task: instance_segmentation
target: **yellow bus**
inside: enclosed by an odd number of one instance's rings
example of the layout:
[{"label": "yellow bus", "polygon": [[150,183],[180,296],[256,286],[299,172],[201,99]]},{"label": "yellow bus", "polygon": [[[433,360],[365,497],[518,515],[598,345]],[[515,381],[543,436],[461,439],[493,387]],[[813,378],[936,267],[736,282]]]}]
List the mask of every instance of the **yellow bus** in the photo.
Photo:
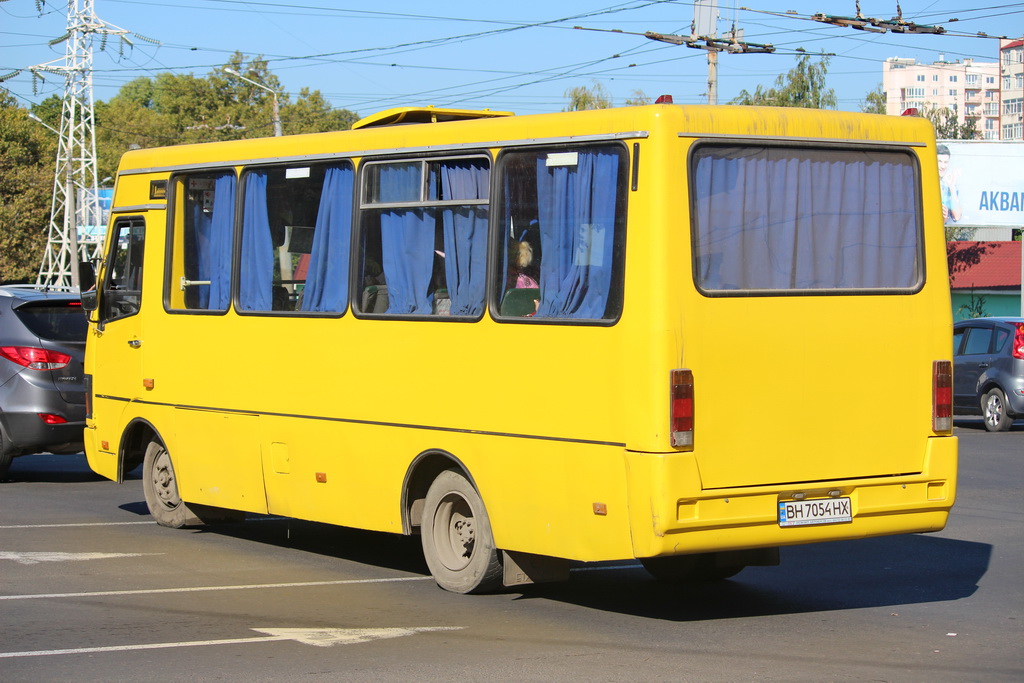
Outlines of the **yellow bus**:
[{"label": "yellow bus", "polygon": [[265,514],[419,536],[431,574],[444,589],[467,593],[568,576],[570,563],[638,559],[658,578],[686,581],[725,578],[746,566],[777,564],[780,546],[942,529],[954,500],[957,454],[951,414],[951,312],[933,131],[923,119],[793,109],[662,105],[529,116],[432,108],[390,110],[361,121],[350,131],[140,150],[125,153],[119,168],[104,260],[84,300],[91,316],[86,365],[90,404],[85,439],[91,469],[117,482],[140,464],[147,503],[158,524],[173,527]]}]

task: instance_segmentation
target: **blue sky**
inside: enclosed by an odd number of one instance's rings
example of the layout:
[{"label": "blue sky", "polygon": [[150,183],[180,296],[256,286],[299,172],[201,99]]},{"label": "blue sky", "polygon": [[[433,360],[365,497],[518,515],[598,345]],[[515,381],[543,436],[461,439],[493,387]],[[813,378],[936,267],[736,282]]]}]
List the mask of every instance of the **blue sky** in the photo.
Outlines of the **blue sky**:
[{"label": "blue sky", "polygon": [[[562,110],[568,88],[600,82],[619,105],[637,89],[652,97],[671,93],[676,103],[705,103],[707,68],[705,51],[647,40],[642,33],[689,34],[694,2],[589,0],[493,2],[333,2],[329,0],[178,0],[93,0],[99,19],[160,44],[129,35],[133,45],[121,51],[114,37],[94,57],[95,99],[109,100],[126,81],[166,71],[204,76],[226,62],[233,51],[264,56],[288,93],[304,87],[321,91],[332,105],[365,115],[395,106],[428,105],[499,109],[524,114]],[[746,42],[775,45],[776,54],[722,54],[719,59],[719,103],[762,84],[768,86],[796,63],[797,49],[832,53],[827,84],[836,91],[840,109],[857,110],[865,95],[881,82],[884,59],[899,56],[926,62],[972,58],[978,61],[997,61],[998,40],[953,35],[983,33],[1021,37],[1024,32],[1024,4],[991,0],[902,0],[903,20],[946,27],[946,36],[867,33],[809,21],[811,14],[854,16],[856,0],[807,2],[792,0],[720,0],[719,33],[740,27]],[[65,33],[67,1],[56,0],[32,0],[0,0],[0,74],[64,58],[64,44],[46,45]],[[62,78],[50,76],[34,90],[31,74],[25,72],[3,83],[25,106],[62,91]],[[860,0],[862,16],[888,19],[897,15],[897,0]]]}]

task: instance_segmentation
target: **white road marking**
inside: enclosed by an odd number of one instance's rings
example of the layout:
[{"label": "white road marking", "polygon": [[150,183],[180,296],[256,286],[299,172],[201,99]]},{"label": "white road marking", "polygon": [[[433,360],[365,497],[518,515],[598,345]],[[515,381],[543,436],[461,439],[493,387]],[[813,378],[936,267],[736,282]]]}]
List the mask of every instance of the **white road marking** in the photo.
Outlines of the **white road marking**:
[{"label": "white road marking", "polygon": [[155,589],[145,589],[110,591],[13,595],[0,595],[0,600],[52,599],[136,595],[145,595],[255,589],[267,589],[378,583],[433,580],[428,576],[411,577],[305,582],[280,583],[190,587]]},{"label": "white road marking", "polygon": [[59,562],[80,561],[115,558],[138,557],[146,555],[159,555],[163,553],[101,553],[97,552],[87,553],[43,552],[20,552],[0,551],[0,560],[11,560],[24,565],[32,565],[44,562]]},{"label": "white road marking", "polygon": [[48,528],[79,527],[112,526],[135,525],[154,525],[155,521],[114,522],[80,523],[65,523],[22,525],[0,525],[0,530],[7,529],[25,529]]},{"label": "white road marking", "polygon": [[460,630],[464,627],[409,627],[402,628],[324,629],[268,628],[250,629],[268,635],[260,637],[130,645],[0,653],[0,658],[7,658],[114,652],[220,645],[260,643],[289,640],[312,646],[325,647],[342,644],[356,644],[375,640],[407,636],[422,632]]}]

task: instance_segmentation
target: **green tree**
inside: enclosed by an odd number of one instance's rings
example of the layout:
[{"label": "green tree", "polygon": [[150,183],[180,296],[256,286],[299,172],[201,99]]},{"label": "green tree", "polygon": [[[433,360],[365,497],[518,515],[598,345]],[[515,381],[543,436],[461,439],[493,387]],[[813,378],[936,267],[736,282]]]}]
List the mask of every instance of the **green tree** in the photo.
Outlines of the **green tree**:
[{"label": "green tree", "polygon": [[860,111],[866,113],[883,114],[887,114],[887,97],[881,83],[871,91],[867,93],[864,100],[860,105]]},{"label": "green tree", "polygon": [[[114,98],[96,105],[98,172],[101,177],[113,175],[121,155],[129,149],[269,136],[273,135],[273,94],[227,72],[222,66],[201,77],[190,74],[160,73],[151,78],[139,78],[123,86]],[[245,56],[235,52],[225,66],[247,78],[263,85],[277,93],[283,133],[290,134],[348,129],[359,118],[353,111],[333,109],[319,91],[302,88],[294,104],[262,57],[247,60]]]},{"label": "green tree", "polygon": [[594,80],[591,87],[583,86],[576,86],[565,91],[564,95],[569,99],[569,104],[562,111],[575,111],[612,108],[612,97],[601,82]]},{"label": "green tree", "polygon": [[834,109],[838,106],[834,90],[826,87],[826,77],[829,60],[828,56],[822,56],[816,64],[811,62],[811,55],[801,55],[797,60],[797,65],[785,74],[780,74],[775,81],[775,87],[765,89],[759,84],[753,93],[743,90],[729,104]]},{"label": "green tree", "polygon": [[37,275],[47,237],[56,153],[56,136],[28,117],[28,111],[17,106],[14,99],[5,90],[0,90],[0,282],[33,281]]},{"label": "green tree", "polygon": [[625,101],[626,106],[640,106],[652,104],[654,100],[641,89],[634,89],[629,97]]},{"label": "green tree", "polygon": [[964,123],[960,122],[957,112],[947,107],[927,106],[920,111],[920,115],[928,119],[934,126],[936,139],[955,140],[972,140],[980,137],[976,124],[978,120],[976,117],[965,117]]},{"label": "green tree", "polygon": [[347,130],[359,119],[358,115],[346,109],[334,109],[323,97],[319,91],[311,91],[307,88],[302,88],[295,103],[290,103],[282,107],[280,115],[285,133],[290,134]]}]

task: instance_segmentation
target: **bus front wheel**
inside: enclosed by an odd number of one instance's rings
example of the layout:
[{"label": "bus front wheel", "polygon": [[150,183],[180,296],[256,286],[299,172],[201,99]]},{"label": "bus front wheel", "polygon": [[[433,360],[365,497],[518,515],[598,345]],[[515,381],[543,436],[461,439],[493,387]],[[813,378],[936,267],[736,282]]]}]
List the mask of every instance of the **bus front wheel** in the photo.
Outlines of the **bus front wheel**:
[{"label": "bus front wheel", "polygon": [[438,475],[427,491],[421,523],[421,538],[425,560],[437,584],[446,590],[457,593],[478,593],[496,590],[502,585],[502,567],[492,534],[487,513],[480,495],[465,476],[455,470],[445,470]]},{"label": "bus front wheel", "polygon": [[146,502],[150,512],[158,524],[172,528],[182,528],[192,516],[186,505],[181,499],[178,491],[176,475],[169,453],[162,443],[153,440],[146,449],[143,466],[143,485]]}]

